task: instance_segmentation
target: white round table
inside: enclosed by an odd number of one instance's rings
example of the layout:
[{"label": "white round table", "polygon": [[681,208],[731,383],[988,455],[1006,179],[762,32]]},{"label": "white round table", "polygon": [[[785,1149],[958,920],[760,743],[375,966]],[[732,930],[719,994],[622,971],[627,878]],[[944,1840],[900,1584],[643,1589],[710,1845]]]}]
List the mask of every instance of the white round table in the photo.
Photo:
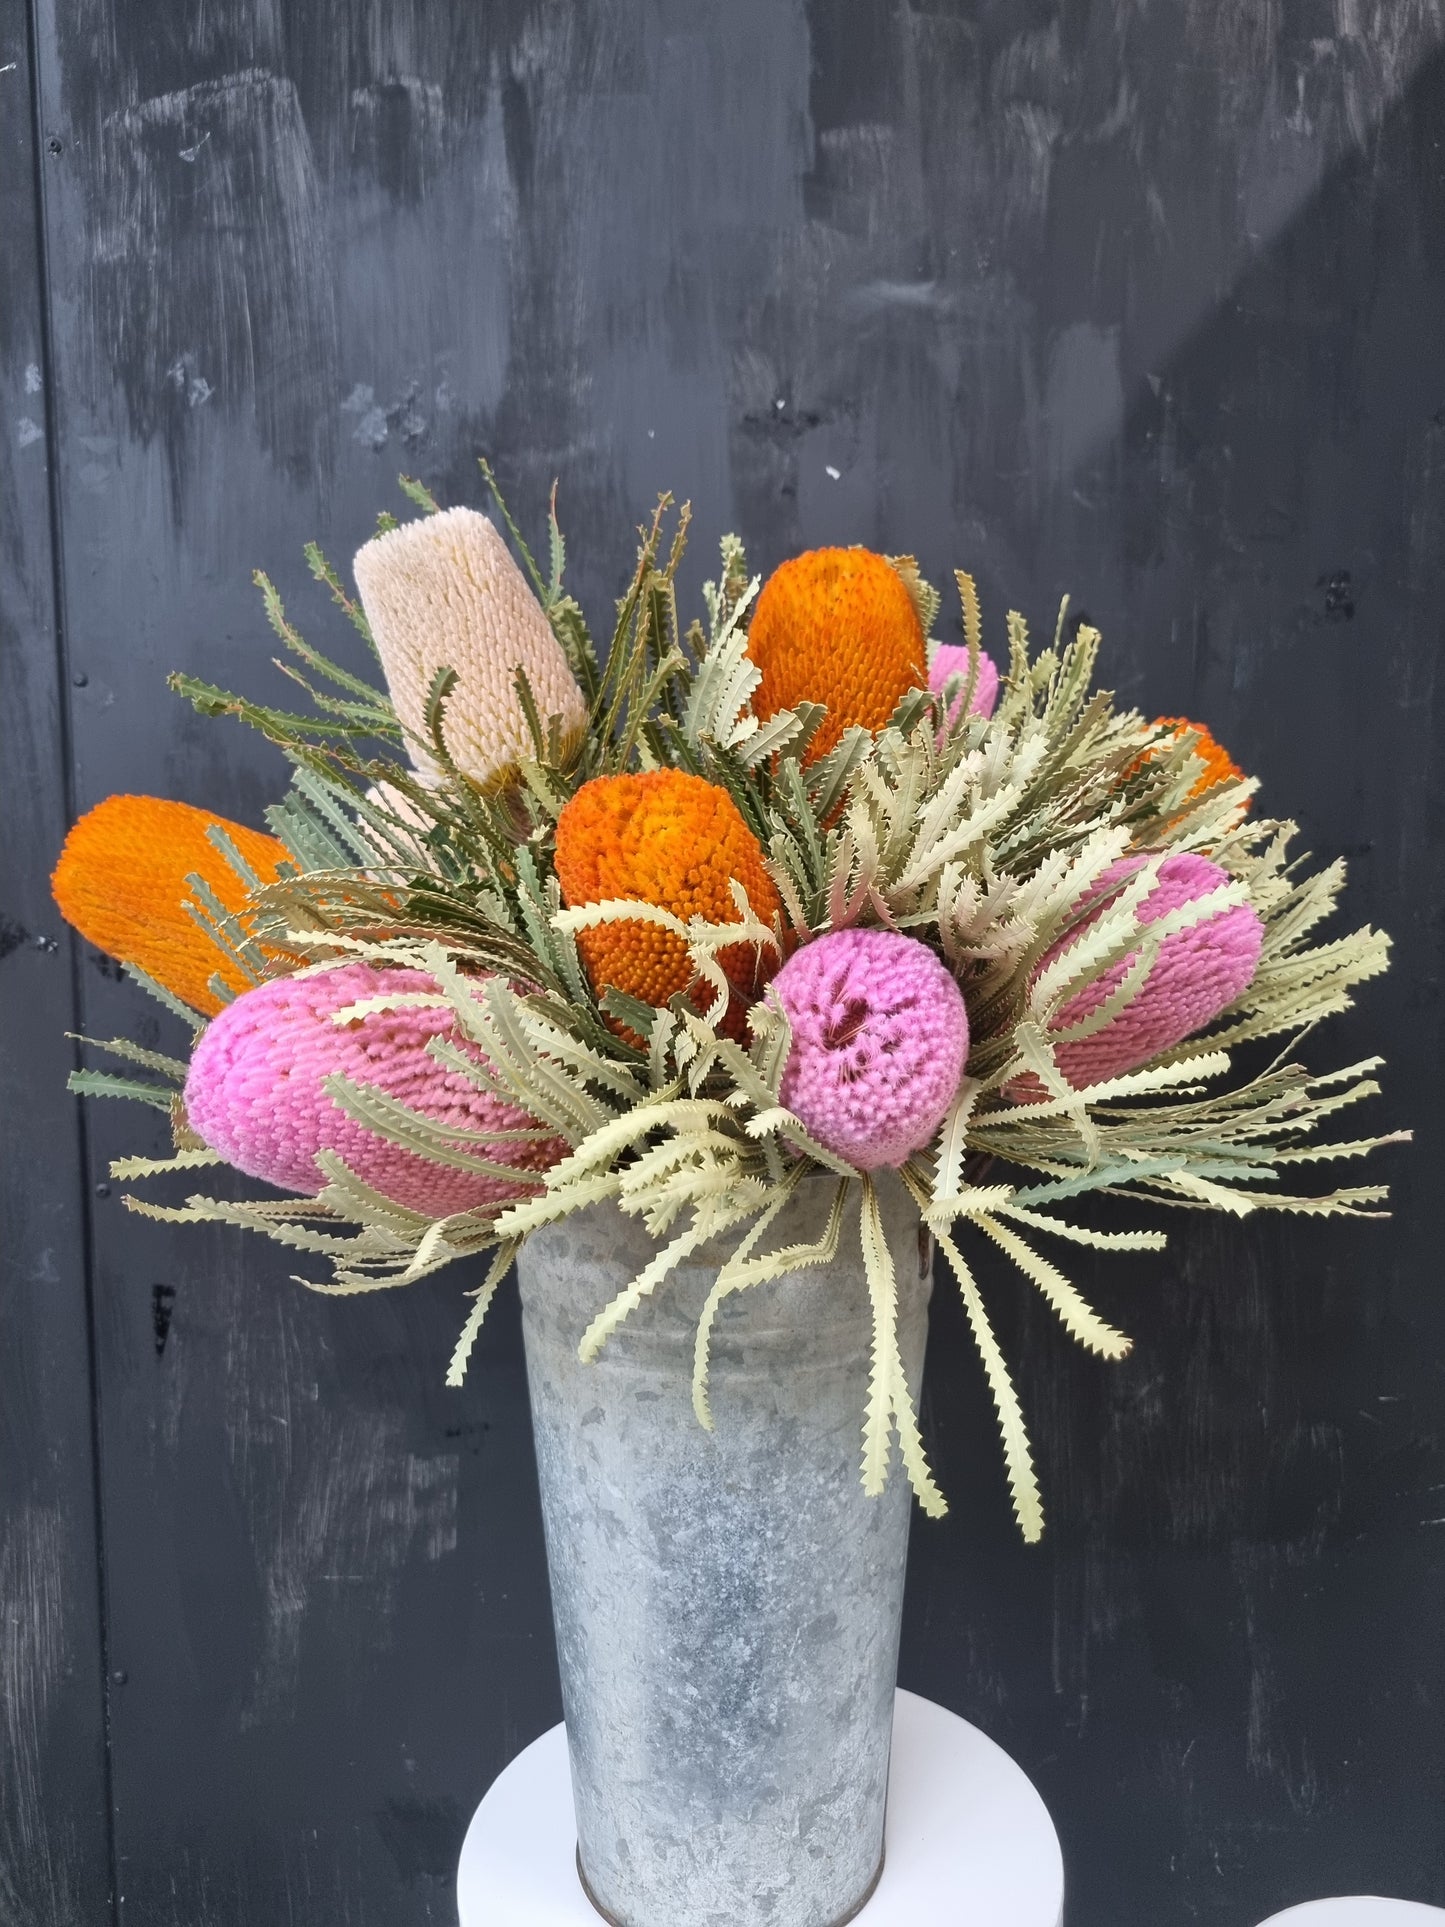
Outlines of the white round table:
[{"label": "white round table", "polygon": [[[883,1875],[873,1896],[854,1919],[866,1927],[1062,1927],[1063,1871],[1060,1844],[1042,1800],[1020,1768],[984,1734],[944,1708],[901,1690],[896,1699]],[[505,1768],[473,1816],[461,1853],[457,1898],[461,1927],[598,1927],[599,1918],[582,1891],[575,1867],[575,1831],[564,1727],[557,1725],[534,1742]]]},{"label": "white round table", "polygon": [[1445,1927],[1445,1910],[1417,1903],[1369,1896],[1355,1896],[1320,1900],[1299,1905],[1273,1916],[1259,1927]]}]

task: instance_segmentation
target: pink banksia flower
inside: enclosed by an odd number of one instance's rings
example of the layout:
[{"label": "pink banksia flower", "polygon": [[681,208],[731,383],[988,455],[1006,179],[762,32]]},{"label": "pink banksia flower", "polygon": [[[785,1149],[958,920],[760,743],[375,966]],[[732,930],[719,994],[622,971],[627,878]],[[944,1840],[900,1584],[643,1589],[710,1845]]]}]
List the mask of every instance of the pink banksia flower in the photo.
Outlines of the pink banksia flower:
[{"label": "pink banksia flower", "polygon": [[[465,1043],[449,1008],[405,1007],[368,1013],[337,1024],[332,1014],[369,998],[436,992],[436,983],[422,972],[356,963],[315,975],[270,980],[244,992],[209,1023],[192,1056],[185,1091],[187,1120],[207,1145],[244,1173],[292,1192],[315,1196],[327,1182],[315,1159],[322,1149],[335,1152],[358,1178],[389,1200],[432,1217],[500,1204],[538,1189],[534,1176],[567,1152],[561,1140],[523,1139],[488,1143],[486,1134],[535,1128],[536,1120],[427,1055],[427,1042],[441,1036],[483,1062],[481,1054]],[[437,1122],[472,1135],[457,1138],[454,1147],[518,1169],[517,1182],[437,1164],[392,1142],[348,1116],[324,1091],[324,1079],[335,1073],[387,1094]]]},{"label": "pink banksia flower", "polygon": [[[1067,1082],[1077,1089],[1132,1071],[1204,1029],[1243,994],[1255,976],[1265,928],[1256,910],[1246,904],[1230,906],[1166,938],[1138,994],[1114,1019],[1093,1035],[1056,1046],[1057,1063]],[[1195,853],[1182,853],[1167,858],[1160,867],[1156,884],[1137,909],[1138,922],[1147,925],[1227,884],[1230,879],[1224,869]],[[1066,1030],[1094,1013],[1118,988],[1136,960],[1136,952],[1121,960],[1074,995],[1053,1020],[1052,1029]],[[1131,856],[1108,868],[1090,893],[1098,908],[1040,959],[1039,973],[1081,937],[1116,891],[1146,860]],[[1036,1080],[1026,1078],[1014,1086],[1013,1095],[1044,1095]]]},{"label": "pink banksia flower", "polygon": [[963,998],[953,977],[931,950],[917,940],[887,930],[850,928],[824,934],[796,951],[771,981],[792,1029],[791,1049],[781,1081],[780,1098],[821,1144],[861,1170],[896,1167],[929,1141],[956,1096],[968,1049],[968,1023]]},{"label": "pink banksia flower", "polygon": [[362,603],[411,755],[419,770],[436,773],[435,758],[427,753],[426,705],[436,671],[445,666],[457,671],[458,680],[444,707],[442,737],[449,755],[460,771],[484,790],[503,787],[521,762],[537,754],[516,684],[518,668],[525,672],[544,733],[550,717],[558,717],[563,753],[575,746],[586,728],[586,702],[542,608],[493,524],[479,512],[458,507],[410,522],[370,539],[355,555],[354,571]]},{"label": "pink banksia flower", "polygon": [[[960,718],[970,670],[970,653],[966,645],[938,644],[934,651],[929,669],[929,689],[940,695],[951,678],[958,677],[962,685],[949,708],[947,726],[953,726]],[[992,716],[997,702],[1000,680],[996,664],[986,652],[979,651],[977,678],[969,713],[986,719]]]}]

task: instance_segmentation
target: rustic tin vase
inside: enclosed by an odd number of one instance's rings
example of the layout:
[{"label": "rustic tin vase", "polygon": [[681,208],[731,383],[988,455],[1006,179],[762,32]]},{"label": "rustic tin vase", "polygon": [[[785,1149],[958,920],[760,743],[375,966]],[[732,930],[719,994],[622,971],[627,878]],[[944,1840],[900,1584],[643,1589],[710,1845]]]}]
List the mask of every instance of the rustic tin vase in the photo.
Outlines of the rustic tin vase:
[{"label": "rustic tin vase", "polygon": [[[695,1325],[725,1250],[701,1251],[641,1306],[588,1366],[578,1362],[578,1340],[596,1312],[638,1273],[657,1248],[640,1223],[610,1204],[586,1210],[529,1238],[519,1262],[527,1362],[577,1822],[579,1872],[598,1912],[625,1927],[834,1927],[862,1907],[881,1873],[888,1762],[911,1494],[897,1462],[882,1498],[865,1497],[859,1475],[872,1330],[866,1279],[852,1209],[834,1262],[728,1298],[713,1329],[711,1434],[698,1425],[690,1400]],[[897,1276],[903,1361],[915,1393],[921,1380],[930,1286],[929,1241],[900,1184],[884,1173],[879,1202]],[[773,1227],[768,1247],[817,1239],[834,1196],[831,1181],[809,1180]]]}]

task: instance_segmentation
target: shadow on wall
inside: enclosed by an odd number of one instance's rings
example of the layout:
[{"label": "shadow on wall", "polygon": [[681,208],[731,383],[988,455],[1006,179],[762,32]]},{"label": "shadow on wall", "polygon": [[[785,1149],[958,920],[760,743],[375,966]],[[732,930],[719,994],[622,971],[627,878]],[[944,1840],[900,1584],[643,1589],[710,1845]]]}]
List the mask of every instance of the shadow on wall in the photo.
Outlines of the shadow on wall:
[{"label": "shadow on wall", "polygon": [[[1237,756],[1267,779],[1263,805],[1303,812],[1308,830],[1356,858],[1356,902],[1393,926],[1404,945],[1397,984],[1411,973],[1411,911],[1425,899],[1420,831],[1427,820],[1445,518],[1445,51],[1422,65],[1409,91],[1230,290],[1227,298],[1132,401],[1123,428],[1123,558],[1131,574],[1189,588],[1187,685],[1177,659],[1167,663],[1172,695],[1150,674],[1151,693],[1212,719]],[[1368,859],[1398,837],[1396,873],[1371,879]]]},{"label": "shadow on wall", "polygon": [[1383,1225],[1285,1220],[1205,1227],[1172,1213],[1167,1261],[1073,1259],[1068,1269],[1137,1346],[1121,1367],[1072,1356],[1041,1308],[984,1271],[1033,1429],[1051,1513],[1050,1581],[1012,1539],[980,1376],[949,1292],[938,1291],[929,1359],[929,1454],[956,1507],[955,1523],[915,1531],[902,1676],[977,1718],[1037,1776],[1064,1837],[1076,1927],[1150,1927],[1180,1919],[1235,1927],[1320,1893],[1386,1892],[1445,1902],[1444,1772],[1437,1723],[1445,1666],[1436,1632],[1445,1568],[1438,1378],[1445,1337],[1431,1196],[1441,1153],[1439,926],[1445,883],[1440,759],[1445,529],[1445,56],[1435,55],[1357,153],[1338,166],[1128,407],[1121,443],[1095,456],[1099,522],[1123,547],[1108,641],[1133,659],[1131,700],[1203,716],[1266,785],[1262,805],[1299,816],[1303,847],[1344,847],[1352,872],[1342,920],[1382,922],[1398,940],[1393,975],[1305,1047],[1320,1067],[1383,1052],[1385,1093],[1360,1126],[1412,1125],[1418,1142],[1377,1159],[1395,1214]]}]

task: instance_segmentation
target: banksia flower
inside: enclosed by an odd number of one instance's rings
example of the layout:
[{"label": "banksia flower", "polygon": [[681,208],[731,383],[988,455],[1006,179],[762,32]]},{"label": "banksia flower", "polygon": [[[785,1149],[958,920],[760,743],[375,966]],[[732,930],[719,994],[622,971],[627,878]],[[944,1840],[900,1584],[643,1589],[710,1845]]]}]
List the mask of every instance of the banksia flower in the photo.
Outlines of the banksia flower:
[{"label": "banksia flower", "polygon": [[[1056,1046],[1057,1064],[1068,1083],[1079,1088],[1134,1070],[1208,1026],[1249,987],[1258,965],[1265,930],[1261,919],[1250,905],[1234,905],[1166,938],[1142,987],[1125,1009],[1094,1035]],[[1156,884],[1136,911],[1139,923],[1148,924],[1228,883],[1227,872],[1200,855],[1182,852],[1163,861]],[[1058,1013],[1052,1028],[1065,1030],[1095,1012],[1121,984],[1136,958],[1131,954],[1078,992]],[[1051,949],[1040,962],[1040,971],[1078,940],[1117,889],[1145,860],[1134,856],[1110,867],[1094,890],[1100,908]],[[1043,1096],[1042,1087],[1032,1078],[1018,1081],[1013,1094]]]},{"label": "banksia flower", "polygon": [[1170,730],[1173,742],[1191,736],[1190,748],[1192,753],[1203,765],[1203,771],[1188,793],[1188,800],[1192,801],[1222,782],[1242,779],[1244,772],[1205,726],[1182,718],[1162,717],[1155,720],[1154,728]]},{"label": "banksia flower", "polygon": [[208,984],[217,975],[235,992],[245,988],[246,980],[183,906],[191,894],[186,878],[198,874],[229,913],[241,912],[250,892],[207,834],[212,827],[222,829],[263,884],[274,882],[288,852],[279,840],[188,804],[145,796],[114,795],[81,816],[68,834],[51,880],[55,900],[66,920],[89,942],[117,960],[134,965],[190,1007],[209,1016],[222,1006]]},{"label": "banksia flower", "polygon": [[[486,1134],[535,1128],[536,1120],[434,1060],[425,1049],[431,1037],[443,1036],[484,1063],[447,1008],[405,1008],[374,1012],[337,1025],[331,1014],[368,998],[437,990],[433,980],[419,971],[357,963],[319,974],[270,980],[246,991],[212,1020],[194,1050],[185,1089],[187,1120],[206,1144],[242,1172],[292,1192],[315,1196],[327,1180],[315,1161],[320,1150],[334,1151],[356,1176],[386,1199],[433,1217],[495,1205],[538,1189],[534,1176],[566,1153],[562,1140],[487,1140]],[[433,1163],[352,1119],[324,1092],[324,1079],[335,1073],[388,1094],[459,1134],[454,1147],[518,1169],[516,1182]]]},{"label": "banksia flower", "polygon": [[[781,908],[778,893],[765,868],[761,847],[727,790],[681,770],[663,768],[643,773],[600,776],[583,785],[561,812],[557,822],[555,868],[565,902],[570,908],[619,898],[651,903],[686,919],[696,915],[713,924],[733,923],[738,914],[729,885],[741,882],[757,918],[771,924]],[[658,1008],[691,983],[695,971],[686,945],[677,934],[643,921],[623,921],[583,931],[577,937],[579,952],[597,994],[612,986]],[[745,943],[724,948],[718,960],[743,1003],[753,1000],[776,953]],[[731,1018],[731,1029],[741,1029],[741,1009]]]},{"label": "banksia flower", "polygon": [[551,716],[559,717],[563,753],[575,746],[587,725],[586,703],[545,614],[492,523],[479,512],[460,507],[424,517],[372,538],[353,560],[356,581],[397,714],[408,735],[410,752],[419,770],[434,771],[425,716],[428,694],[438,668],[451,667],[459,678],[444,708],[442,733],[447,752],[463,774],[487,791],[506,786],[520,761],[535,756],[533,740],[515,684],[518,668],[525,672],[544,732]]},{"label": "banksia flower", "polygon": [[915,939],[886,930],[849,928],[824,934],[793,953],[771,984],[790,1022],[793,1041],[780,1086],[781,1099],[820,1143],[861,1170],[896,1167],[929,1142],[955,1098],[967,1057],[969,1033],[964,999],[953,976],[931,950]]},{"label": "banksia flower", "polygon": [[[952,726],[960,716],[970,670],[970,652],[966,646],[941,644],[935,650],[929,670],[928,687],[940,695],[951,678],[958,677],[963,684],[949,709],[946,725]],[[986,652],[978,653],[978,672],[969,713],[986,719],[992,716],[997,702],[1000,680],[996,664]]]},{"label": "banksia flower", "polygon": [[859,723],[876,734],[886,723],[904,692],[927,685],[926,646],[918,613],[900,574],[884,557],[861,548],[829,548],[807,552],[781,564],[764,584],[750,623],[748,654],[763,675],[752,706],[761,720],[806,701],[826,704],[828,713],[811,742],[805,760],[811,762],[833,749],[849,726]]},{"label": "banksia flower", "polygon": [[1125,773],[1130,776],[1163,751],[1188,737],[1194,739],[1188,747],[1204,767],[1189,789],[1185,802],[1190,805],[1218,782],[1236,782],[1246,773],[1201,723],[1191,723],[1187,717],[1154,717],[1154,727],[1169,731],[1165,744],[1158,744],[1133,761]]}]

